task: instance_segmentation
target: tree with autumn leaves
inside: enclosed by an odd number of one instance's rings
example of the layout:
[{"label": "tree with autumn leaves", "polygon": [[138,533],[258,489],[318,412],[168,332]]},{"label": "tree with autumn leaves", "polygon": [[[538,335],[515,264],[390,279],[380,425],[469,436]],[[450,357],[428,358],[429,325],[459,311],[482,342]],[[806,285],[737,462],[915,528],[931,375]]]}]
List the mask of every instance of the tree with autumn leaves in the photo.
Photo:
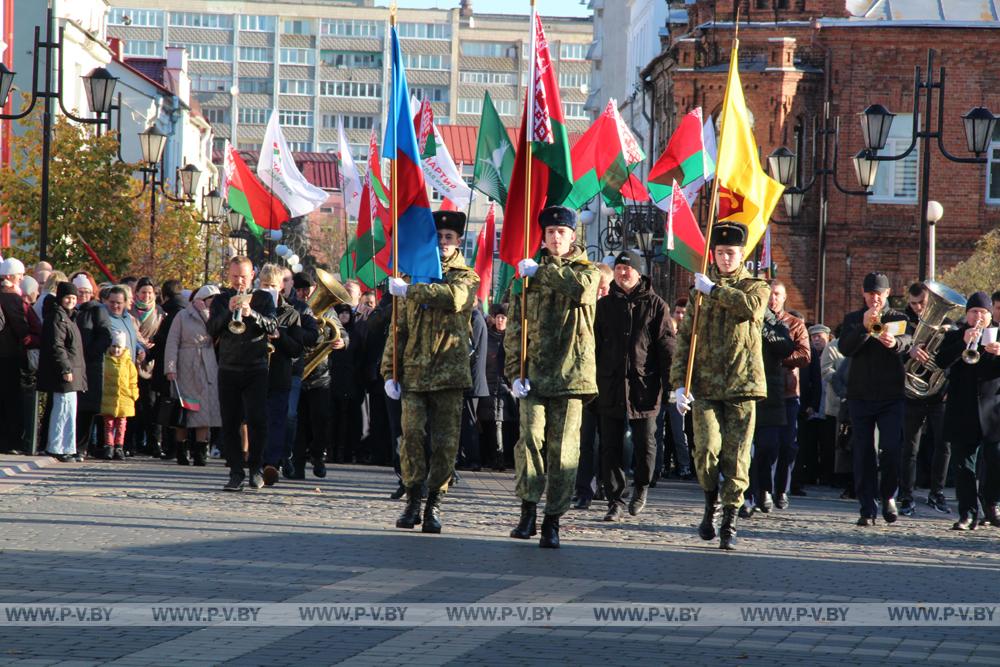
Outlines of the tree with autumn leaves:
[{"label": "tree with autumn leaves", "polygon": [[[150,275],[159,280],[177,278],[190,285],[198,284],[203,270],[203,244],[197,212],[192,208],[157,198],[156,232],[156,258],[149,258],[149,191],[138,197],[142,182],[132,176],[136,166],[117,161],[118,145],[116,132],[109,132],[98,137],[91,127],[78,125],[59,115],[54,122],[49,169],[48,259],[53,266],[68,272],[84,268],[99,277],[100,273],[79,242],[78,235],[84,238],[115,275]],[[0,223],[10,223],[12,248],[6,251],[30,265],[38,258],[41,167],[41,117],[38,111],[21,120],[23,134],[12,136],[9,165],[0,169]]]}]

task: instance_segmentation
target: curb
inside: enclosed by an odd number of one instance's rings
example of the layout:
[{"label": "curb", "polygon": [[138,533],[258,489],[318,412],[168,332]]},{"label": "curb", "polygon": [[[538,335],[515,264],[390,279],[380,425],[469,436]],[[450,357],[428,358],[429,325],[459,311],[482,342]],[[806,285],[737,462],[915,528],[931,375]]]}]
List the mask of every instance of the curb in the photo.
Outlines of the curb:
[{"label": "curb", "polygon": [[33,456],[29,457],[17,456],[0,457],[0,479],[7,479],[15,477],[21,474],[35,471],[52,466],[57,461],[49,456]]}]

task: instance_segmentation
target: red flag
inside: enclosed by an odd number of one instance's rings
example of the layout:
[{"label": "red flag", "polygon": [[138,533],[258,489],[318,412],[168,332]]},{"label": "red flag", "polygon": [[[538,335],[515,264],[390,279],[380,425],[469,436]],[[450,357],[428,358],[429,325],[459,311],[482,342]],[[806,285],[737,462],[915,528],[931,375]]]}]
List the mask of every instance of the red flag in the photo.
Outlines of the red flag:
[{"label": "red flag", "polygon": [[492,279],[495,238],[495,202],[491,202],[483,226],[480,231],[477,243],[477,248],[475,264],[475,270],[480,279],[477,295],[482,303],[488,303]]},{"label": "red flag", "polygon": [[83,238],[79,233],[77,236],[90,258],[102,273],[113,283],[117,283],[118,281],[92,248]]},{"label": "red flag", "polygon": [[674,180],[671,196],[663,248],[669,258],[689,271],[693,273],[701,270],[702,259],[704,255],[704,236],[691,209],[678,184]]},{"label": "red flag", "polygon": [[443,198],[438,210],[441,211],[457,211],[458,209],[456,205],[448,198]]},{"label": "red flag", "polygon": [[621,193],[624,197],[633,201],[642,202],[650,201],[650,197],[646,188],[633,172],[621,188]]},{"label": "red flag", "polygon": [[278,230],[284,222],[290,218],[282,202],[261,183],[238,154],[234,147],[230,146],[230,150],[226,158],[226,164],[228,187],[227,200],[231,208],[240,212],[249,226],[256,232],[264,230]]}]

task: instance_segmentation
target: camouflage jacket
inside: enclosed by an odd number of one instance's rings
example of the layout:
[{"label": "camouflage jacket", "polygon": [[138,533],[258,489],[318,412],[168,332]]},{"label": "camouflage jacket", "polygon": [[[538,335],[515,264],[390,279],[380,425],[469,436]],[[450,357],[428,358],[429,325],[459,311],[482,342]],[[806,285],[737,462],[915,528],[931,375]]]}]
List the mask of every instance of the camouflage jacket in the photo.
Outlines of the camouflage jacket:
[{"label": "camouflage jacket", "polygon": [[[721,276],[716,267],[712,265],[707,276],[717,284],[711,294],[703,296],[700,310],[697,341],[690,392],[696,400],[723,400],[762,399],[767,396],[767,390],[762,353],[761,333],[770,290],[766,282],[755,278],[743,267],[730,276]],[[679,329],[670,376],[671,386],[684,388],[686,367],[690,344],[694,308],[689,306]],[[695,299],[696,290],[691,291],[691,300]]]},{"label": "camouflage jacket", "polygon": [[[576,395],[592,396],[597,394],[594,328],[599,272],[588,260],[583,247],[575,246],[573,252],[565,258],[543,255],[536,273],[528,282],[527,298],[528,340],[526,372],[533,395],[548,397]],[[512,296],[512,308],[505,340],[505,375],[512,381],[520,376],[521,312],[521,296]]]},{"label": "camouflage jacket", "polygon": [[[442,261],[443,278],[441,282],[409,285],[405,299],[397,301],[398,343],[398,380],[403,389],[409,391],[434,391],[446,389],[465,389],[471,387],[470,354],[470,318],[479,282],[477,274],[466,265],[460,252],[456,252],[449,258]],[[393,344],[390,332],[383,354],[381,368],[384,378],[392,377]]]}]

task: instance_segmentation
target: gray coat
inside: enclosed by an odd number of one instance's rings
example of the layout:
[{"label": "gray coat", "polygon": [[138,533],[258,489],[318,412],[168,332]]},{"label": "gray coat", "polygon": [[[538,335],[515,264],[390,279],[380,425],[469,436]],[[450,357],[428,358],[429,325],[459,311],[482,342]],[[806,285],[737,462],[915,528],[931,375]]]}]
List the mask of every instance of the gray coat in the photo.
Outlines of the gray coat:
[{"label": "gray coat", "polygon": [[186,425],[192,428],[222,426],[217,383],[218,368],[215,350],[204,320],[192,303],[172,319],[164,350],[164,373],[177,373],[177,385],[184,398],[200,401],[200,411],[187,413]]}]

